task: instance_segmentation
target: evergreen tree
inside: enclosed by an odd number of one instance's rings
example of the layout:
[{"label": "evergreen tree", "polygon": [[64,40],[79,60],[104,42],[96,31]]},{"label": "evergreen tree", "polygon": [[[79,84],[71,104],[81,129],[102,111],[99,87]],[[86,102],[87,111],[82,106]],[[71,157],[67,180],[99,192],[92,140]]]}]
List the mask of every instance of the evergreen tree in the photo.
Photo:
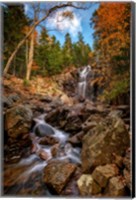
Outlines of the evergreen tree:
[{"label": "evergreen tree", "polygon": [[88,65],[89,59],[89,54],[91,50],[90,46],[89,45],[84,43],[84,41],[83,36],[81,32],[79,32],[78,35],[78,42],[73,45],[73,59],[76,66],[78,67],[86,65]]},{"label": "evergreen tree", "polygon": [[65,41],[63,47],[63,58],[64,66],[71,66],[69,65],[73,64],[73,54],[72,43],[71,38],[69,33],[68,32],[65,36]]},{"label": "evergreen tree", "polygon": [[38,73],[40,72],[40,74],[45,75],[52,75],[61,72],[63,63],[62,50],[60,46],[60,43],[57,41],[56,40],[55,36],[51,37],[48,34],[45,28],[43,28],[41,32],[39,40],[39,44],[37,46],[36,50],[35,59],[37,63],[40,67],[40,71],[37,72]]},{"label": "evergreen tree", "polygon": [[[8,59],[11,54],[22,37],[24,37],[23,28],[25,26],[29,24],[29,20],[26,17],[24,13],[24,6],[20,4],[18,5],[13,5],[7,4],[4,8],[4,64],[6,63]],[[14,61],[10,70],[11,73],[17,73],[21,75],[23,74],[21,73],[25,73],[24,67],[25,59],[25,44],[20,50],[18,53],[18,54],[14,59]]]}]

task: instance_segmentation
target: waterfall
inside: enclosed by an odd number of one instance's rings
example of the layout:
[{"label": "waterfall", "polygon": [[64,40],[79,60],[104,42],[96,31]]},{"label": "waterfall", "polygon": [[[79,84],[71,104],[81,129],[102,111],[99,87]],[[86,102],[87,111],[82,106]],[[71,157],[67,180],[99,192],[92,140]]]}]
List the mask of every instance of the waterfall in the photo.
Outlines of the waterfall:
[{"label": "waterfall", "polygon": [[86,96],[87,81],[87,76],[88,74],[91,70],[91,68],[89,64],[88,66],[85,66],[80,72],[79,70],[79,75],[78,90],[78,96],[84,99]]}]

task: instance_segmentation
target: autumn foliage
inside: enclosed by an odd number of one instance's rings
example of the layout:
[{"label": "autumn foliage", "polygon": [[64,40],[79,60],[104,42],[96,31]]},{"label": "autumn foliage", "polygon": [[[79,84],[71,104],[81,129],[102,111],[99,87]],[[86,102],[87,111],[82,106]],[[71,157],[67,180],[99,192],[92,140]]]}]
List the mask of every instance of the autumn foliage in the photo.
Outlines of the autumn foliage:
[{"label": "autumn foliage", "polygon": [[[96,67],[100,67],[104,77],[105,77],[105,85],[109,86],[107,87],[105,91],[109,98],[111,97],[113,98],[119,95],[124,92],[124,90],[128,92],[129,84],[130,59],[130,30],[131,4],[129,3],[110,2],[106,3],[102,2],[99,7],[97,11],[94,14],[92,20],[95,31],[94,35],[95,39],[95,53]],[[118,90],[117,86],[118,88],[117,80],[119,83],[120,79],[127,79],[128,84],[122,85],[121,89],[119,90]],[[111,92],[113,91],[115,92],[112,92],[116,94],[114,96]],[[113,90],[117,90],[119,92],[116,92]]]}]

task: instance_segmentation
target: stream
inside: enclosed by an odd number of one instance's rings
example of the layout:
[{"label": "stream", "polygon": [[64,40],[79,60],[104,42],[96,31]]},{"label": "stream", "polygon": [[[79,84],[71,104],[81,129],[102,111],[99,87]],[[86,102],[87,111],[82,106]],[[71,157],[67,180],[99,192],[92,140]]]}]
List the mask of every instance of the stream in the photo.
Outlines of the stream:
[{"label": "stream", "polygon": [[[78,165],[82,164],[81,163],[80,158],[80,153],[81,149],[78,147],[74,147],[68,142],[69,134],[62,131],[56,129],[47,123],[45,121],[45,114],[44,114],[35,119],[34,120],[36,124],[33,128],[32,132],[30,134],[33,146],[32,150],[32,154],[29,157],[21,159],[19,163],[13,164],[8,165],[5,170],[6,174],[5,180],[7,180],[5,185],[6,185],[4,193],[10,195],[14,194],[19,195],[40,195],[40,196],[44,195],[49,196],[53,195],[48,189],[42,179],[42,173],[41,173],[50,160],[66,160],[70,163],[74,163]],[[56,153],[53,153],[53,147],[55,147],[55,145],[44,145],[39,143],[39,141],[43,138],[47,136],[47,138],[50,134],[53,140],[53,138],[58,141],[59,146],[58,149],[55,149]]]},{"label": "stream", "polygon": [[[5,173],[4,177],[5,181],[4,186],[4,194],[13,195],[29,195],[50,196],[54,195],[47,187],[43,180],[43,171],[46,166],[52,160],[62,160],[70,162],[68,163],[73,163],[77,165],[77,166],[81,166],[81,162],[80,158],[81,148],[79,147],[73,147],[68,141],[70,134],[63,131],[55,128],[48,124],[45,120],[46,113],[34,119],[35,124],[30,132],[30,136],[32,143],[31,155],[25,158],[22,158],[19,163],[13,164],[6,164],[4,169]],[[91,67],[88,65],[81,69],[79,73],[78,92],[79,97],[86,98],[87,80],[87,74],[91,71]],[[72,194],[74,195],[74,190]],[[77,195],[77,190],[75,192]]]}]

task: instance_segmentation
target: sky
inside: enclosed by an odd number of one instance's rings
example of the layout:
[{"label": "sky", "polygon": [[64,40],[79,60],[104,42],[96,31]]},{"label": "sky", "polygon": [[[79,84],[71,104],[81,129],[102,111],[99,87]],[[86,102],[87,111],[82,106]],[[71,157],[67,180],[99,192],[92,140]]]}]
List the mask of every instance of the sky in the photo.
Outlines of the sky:
[{"label": "sky", "polygon": [[[93,31],[94,33],[93,27],[90,26],[90,19],[95,10],[98,8],[99,4],[92,4],[89,9],[85,10],[77,9],[69,7],[61,10],[59,10],[49,17],[47,19],[45,23],[44,21],[44,25],[47,29],[49,32],[47,33],[51,36],[55,35],[56,39],[60,41],[60,42],[62,46],[65,40],[65,34],[67,33],[71,34],[70,35],[73,43],[74,42],[78,41],[78,32],[81,32],[83,36],[84,40],[85,43],[90,45],[91,48],[93,48]],[[73,14],[73,18],[71,19],[62,17],[62,11],[71,11]],[[29,17],[30,9],[29,7],[26,3],[25,5],[25,12]],[[48,7],[49,2],[44,2],[45,5],[42,6]]]}]

